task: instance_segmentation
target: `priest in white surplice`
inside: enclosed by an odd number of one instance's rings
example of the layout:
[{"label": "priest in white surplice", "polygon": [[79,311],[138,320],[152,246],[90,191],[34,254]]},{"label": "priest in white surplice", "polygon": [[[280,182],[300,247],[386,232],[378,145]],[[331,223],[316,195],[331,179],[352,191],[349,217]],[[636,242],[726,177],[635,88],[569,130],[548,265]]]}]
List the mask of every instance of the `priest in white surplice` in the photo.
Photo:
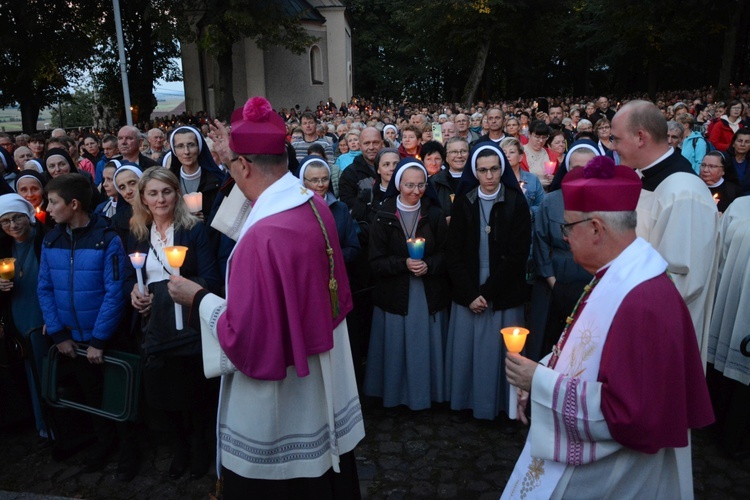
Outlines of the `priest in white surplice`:
[{"label": "priest in white surplice", "polygon": [[612,148],[619,155],[621,163],[637,170],[642,176],[642,190],[637,208],[638,216],[637,235],[649,242],[668,263],[668,270],[675,285],[688,306],[702,355],[705,362],[708,330],[715,291],[719,216],[716,204],[704,182],[694,172],[689,161],[667,143],[667,123],[659,109],[651,102],[636,100],[629,102],[618,111],[612,122]]},{"label": "priest in white surplice", "polygon": [[509,382],[521,389],[518,413],[523,421],[525,408],[531,400],[531,427],[527,441],[502,497],[506,498],[684,498],[683,477],[691,477],[690,462],[679,459],[679,455],[690,454],[689,429],[708,425],[714,420],[689,310],[666,272],[667,263],[646,240],[636,237],[636,207],[642,184],[632,168],[617,166],[605,156],[567,174],[562,185],[565,206],[563,231],[576,261],[595,277],[585,289],[552,353],[538,364],[520,355],[508,354],[505,364]]}]

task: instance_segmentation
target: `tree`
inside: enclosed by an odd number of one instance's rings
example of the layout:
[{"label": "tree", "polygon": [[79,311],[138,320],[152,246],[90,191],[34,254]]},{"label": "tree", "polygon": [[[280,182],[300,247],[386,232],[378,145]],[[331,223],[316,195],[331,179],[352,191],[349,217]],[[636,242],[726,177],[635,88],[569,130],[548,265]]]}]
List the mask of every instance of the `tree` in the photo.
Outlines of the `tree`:
[{"label": "tree", "polygon": [[[181,79],[181,73],[173,58],[179,57],[179,47],[177,41],[178,22],[174,15],[176,1],[172,0],[130,0],[126,2],[120,2],[127,70],[134,123],[148,121],[157,103],[153,92],[154,82],[159,79],[174,81]],[[93,81],[99,91],[102,102],[119,111],[120,122],[124,123],[124,102],[117,41],[112,6],[110,1],[109,7],[102,11],[102,21],[97,32],[99,42],[96,53],[91,62],[90,68]]]},{"label": "tree", "polygon": [[79,61],[89,58],[94,51],[92,34],[98,19],[90,13],[99,11],[96,0],[82,0],[74,2],[59,0],[25,2],[9,1],[0,2],[0,17],[3,21],[3,27],[0,31],[0,46],[4,47],[0,54],[0,107],[19,104],[22,117],[22,127],[25,132],[35,132],[37,120],[41,109],[59,101],[65,95],[70,81],[83,73]]},{"label": "tree", "polygon": [[91,90],[79,87],[57,106],[53,107],[51,111],[51,123],[57,127],[92,127],[94,120],[94,109],[97,103],[96,94]]},{"label": "tree", "polygon": [[270,1],[256,0],[193,0],[182,3],[182,16],[190,16],[192,29],[181,32],[181,40],[188,42],[196,41],[199,47],[215,57],[219,68],[219,85],[218,116],[228,119],[234,109],[233,74],[233,44],[248,38],[254,40],[260,49],[266,49],[272,46],[282,46],[299,55],[317,39],[307,34],[300,22],[306,11],[297,9],[298,3],[281,0]]}]

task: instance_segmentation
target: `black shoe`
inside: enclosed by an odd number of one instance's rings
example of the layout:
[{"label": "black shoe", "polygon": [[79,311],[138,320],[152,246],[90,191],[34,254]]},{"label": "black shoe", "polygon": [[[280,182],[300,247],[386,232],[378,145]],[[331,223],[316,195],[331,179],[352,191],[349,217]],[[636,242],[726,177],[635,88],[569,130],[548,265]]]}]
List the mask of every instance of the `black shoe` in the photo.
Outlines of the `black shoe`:
[{"label": "black shoe", "polygon": [[199,439],[194,439],[191,444],[190,476],[191,479],[198,479],[205,475],[209,466],[209,451],[205,440]]},{"label": "black shoe", "polygon": [[187,453],[177,453],[173,458],[168,472],[169,478],[174,479],[178,479],[184,473],[188,466],[189,461],[189,457]]},{"label": "black shoe", "polygon": [[139,462],[137,456],[129,456],[129,457],[120,459],[119,463],[117,468],[116,479],[121,482],[128,482],[132,480],[136,475],[138,471],[139,467]]},{"label": "black shoe", "polygon": [[84,460],[84,464],[83,473],[90,473],[95,472],[101,469],[106,465],[107,459],[112,452],[114,447],[113,444],[102,444],[98,443],[93,446],[91,451]]}]

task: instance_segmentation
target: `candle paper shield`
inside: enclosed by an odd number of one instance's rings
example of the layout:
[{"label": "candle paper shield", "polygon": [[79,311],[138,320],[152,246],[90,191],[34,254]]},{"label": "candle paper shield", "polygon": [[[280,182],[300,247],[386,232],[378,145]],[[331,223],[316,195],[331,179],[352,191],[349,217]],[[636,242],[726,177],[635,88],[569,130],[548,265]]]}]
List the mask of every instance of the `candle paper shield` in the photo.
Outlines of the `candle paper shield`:
[{"label": "candle paper shield", "polygon": [[409,238],[411,239],[407,239],[407,245],[409,253],[410,258],[416,260],[421,260],[424,258],[425,246],[425,238],[417,238],[413,239]]}]

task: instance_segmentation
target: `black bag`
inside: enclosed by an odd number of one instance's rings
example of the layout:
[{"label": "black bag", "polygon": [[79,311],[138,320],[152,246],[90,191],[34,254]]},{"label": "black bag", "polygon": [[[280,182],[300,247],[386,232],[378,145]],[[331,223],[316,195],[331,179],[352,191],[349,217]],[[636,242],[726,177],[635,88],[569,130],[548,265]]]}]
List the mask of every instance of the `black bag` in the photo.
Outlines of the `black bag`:
[{"label": "black bag", "polygon": [[22,364],[27,356],[27,351],[23,342],[12,329],[6,329],[4,324],[0,319],[0,368],[9,368]]},{"label": "black bag", "polygon": [[[189,315],[189,307],[182,307],[184,329],[176,330],[174,301],[170,297],[167,287],[168,280],[153,283],[148,286],[149,292],[154,294],[150,315],[142,317],[142,323],[143,341],[142,348],[147,359],[156,356],[184,356],[199,355],[201,351],[201,344],[200,331],[190,327],[188,323]],[[207,283],[200,278],[190,278],[204,287]]]}]

